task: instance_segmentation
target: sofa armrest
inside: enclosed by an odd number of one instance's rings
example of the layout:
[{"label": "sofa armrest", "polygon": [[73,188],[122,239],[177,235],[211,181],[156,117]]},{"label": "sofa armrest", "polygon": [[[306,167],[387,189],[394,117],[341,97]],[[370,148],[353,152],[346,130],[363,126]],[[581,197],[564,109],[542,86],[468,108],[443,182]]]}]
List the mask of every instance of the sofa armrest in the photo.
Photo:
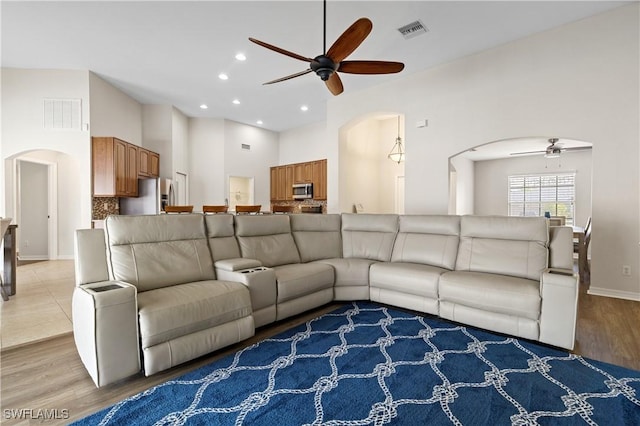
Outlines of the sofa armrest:
[{"label": "sofa armrest", "polygon": [[217,275],[219,270],[223,271],[232,272],[262,266],[262,263],[258,260],[246,258],[234,258],[230,259],[219,260],[214,263]]},{"label": "sofa armrest", "polygon": [[78,352],[83,363],[96,385],[100,387],[138,373],[141,369],[137,313],[137,290],[135,286],[121,281],[102,281],[76,287],[73,294],[72,307],[74,338]]},{"label": "sofa armrest", "polygon": [[579,282],[578,276],[568,269],[549,268],[542,271],[541,282],[541,294],[542,302],[540,320],[540,342],[568,349],[573,349],[575,340],[575,332],[577,317],[577,309]]}]

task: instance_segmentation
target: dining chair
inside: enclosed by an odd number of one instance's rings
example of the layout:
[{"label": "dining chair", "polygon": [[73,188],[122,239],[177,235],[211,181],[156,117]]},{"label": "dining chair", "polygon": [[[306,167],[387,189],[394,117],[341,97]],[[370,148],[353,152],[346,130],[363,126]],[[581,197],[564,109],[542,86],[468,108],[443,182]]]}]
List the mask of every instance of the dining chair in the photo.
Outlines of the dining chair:
[{"label": "dining chair", "polygon": [[294,209],[294,206],[288,205],[273,205],[272,208],[272,213],[276,214],[280,213],[281,214],[286,214],[293,213]]},{"label": "dining chair", "polygon": [[193,205],[166,205],[164,209],[166,213],[192,213],[193,209]]},{"label": "dining chair", "polygon": [[578,254],[579,266],[579,271],[583,272],[587,276],[583,278],[589,279],[587,278],[590,277],[590,266],[587,257],[588,249],[591,237],[591,232],[592,228],[591,223],[591,217],[589,217],[587,221],[586,225],[584,229],[584,236],[582,240],[583,249],[582,250],[583,256],[580,256],[581,247],[580,245],[580,241],[576,239],[573,243],[573,251]]},{"label": "dining chair", "polygon": [[227,213],[228,211],[228,206],[226,205],[203,205],[202,209],[203,213],[211,213],[215,214],[220,213]]},{"label": "dining chair", "polygon": [[236,205],[235,210],[237,215],[238,214],[255,214],[260,213],[261,209],[261,205]]}]

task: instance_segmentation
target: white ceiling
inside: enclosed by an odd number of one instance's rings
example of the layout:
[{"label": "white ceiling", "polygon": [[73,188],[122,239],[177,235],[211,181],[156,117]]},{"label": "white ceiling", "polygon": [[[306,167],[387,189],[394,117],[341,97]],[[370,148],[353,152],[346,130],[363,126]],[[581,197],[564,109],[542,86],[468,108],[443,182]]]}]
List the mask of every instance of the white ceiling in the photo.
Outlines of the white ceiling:
[{"label": "white ceiling", "polygon": [[[262,119],[264,128],[279,131],[325,120],[327,98],[331,96],[322,81],[313,73],[277,84],[262,86],[263,82],[308,69],[306,63],[279,54],[248,42],[250,36],[302,55],[313,57],[322,53],[322,0],[289,1],[101,2],[90,1],[56,2],[13,2],[1,1],[2,66],[16,68],[71,69],[91,70],[143,104],[172,104],[190,117],[221,117],[252,125]],[[400,74],[377,76],[340,74],[346,91],[340,96],[413,73],[629,3],[610,1],[403,1],[332,1],[327,3],[327,48],[356,19],[365,16],[373,20],[373,32],[348,59],[404,61],[406,67]],[[419,19],[430,30],[425,34],[405,41],[396,28]],[[239,63],[233,56],[242,51],[248,60]],[[217,78],[221,71],[230,75],[226,82]],[[309,111],[301,112],[300,105],[308,105]],[[206,110],[198,108],[203,102],[210,107]],[[232,104],[233,98],[241,101],[239,105]]]}]

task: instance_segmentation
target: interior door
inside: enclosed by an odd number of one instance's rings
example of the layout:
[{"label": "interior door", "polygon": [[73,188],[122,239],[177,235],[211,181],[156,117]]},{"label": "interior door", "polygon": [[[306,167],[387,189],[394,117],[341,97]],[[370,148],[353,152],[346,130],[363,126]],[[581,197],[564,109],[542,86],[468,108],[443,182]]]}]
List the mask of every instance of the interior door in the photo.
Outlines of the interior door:
[{"label": "interior door", "polygon": [[43,260],[49,259],[49,170],[48,165],[21,160],[18,164],[19,170],[19,210],[18,247],[20,259]]}]

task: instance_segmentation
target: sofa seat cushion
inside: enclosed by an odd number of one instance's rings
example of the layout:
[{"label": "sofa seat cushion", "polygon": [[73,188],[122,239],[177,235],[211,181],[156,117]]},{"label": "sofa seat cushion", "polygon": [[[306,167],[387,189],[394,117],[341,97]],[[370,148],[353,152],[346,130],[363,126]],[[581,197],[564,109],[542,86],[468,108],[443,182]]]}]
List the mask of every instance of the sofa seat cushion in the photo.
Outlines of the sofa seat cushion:
[{"label": "sofa seat cushion", "polygon": [[374,260],[358,258],[336,258],[332,259],[328,259],[318,260],[317,263],[324,263],[332,266],[335,271],[335,287],[350,286],[369,286],[369,270],[371,265],[378,262]]},{"label": "sofa seat cushion", "polygon": [[329,265],[318,263],[307,263],[305,264],[293,264],[277,266],[273,268],[276,274],[277,288],[277,302],[280,303],[314,293],[321,290],[333,287],[334,279],[334,271]]},{"label": "sofa seat cushion", "polygon": [[370,286],[410,294],[437,299],[438,297],[438,285],[441,274],[450,270],[433,266],[421,264],[401,262],[382,262],[371,265],[370,274]]},{"label": "sofa seat cushion", "polygon": [[208,280],[166,287],[139,293],[138,302],[140,335],[143,348],[150,347],[173,339],[249,316],[252,312],[249,290],[241,283],[228,281]]},{"label": "sofa seat cushion", "polygon": [[537,320],[539,319],[541,306],[540,285],[538,281],[502,275],[478,272],[452,271],[444,273],[440,278],[439,287],[439,297],[441,302],[445,301],[491,312]]}]

